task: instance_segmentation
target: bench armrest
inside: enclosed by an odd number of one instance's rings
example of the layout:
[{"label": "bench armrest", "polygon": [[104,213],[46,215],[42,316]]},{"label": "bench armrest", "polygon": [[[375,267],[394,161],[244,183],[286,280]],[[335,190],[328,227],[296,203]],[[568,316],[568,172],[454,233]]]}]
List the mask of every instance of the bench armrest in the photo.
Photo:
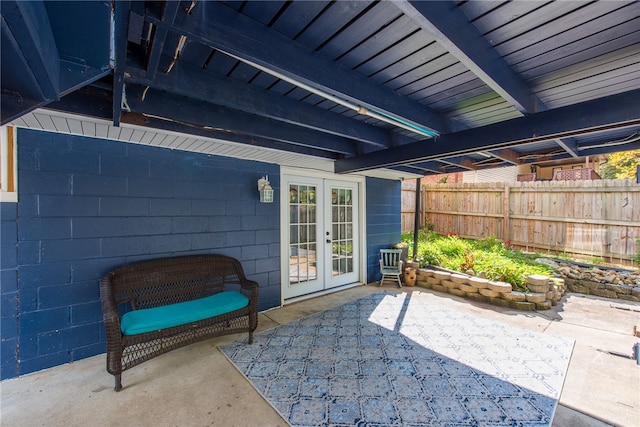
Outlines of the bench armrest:
[{"label": "bench armrest", "polygon": [[107,346],[109,347],[113,345],[119,346],[121,341],[120,318],[117,305],[116,303],[112,285],[110,281],[110,276],[105,276],[100,282],[100,293],[104,324],[106,329]]},{"label": "bench armrest", "polygon": [[249,343],[253,343],[253,331],[257,329],[258,320],[259,286],[256,281],[245,279],[241,279],[241,287],[240,292],[249,298],[249,330],[250,328],[249,337]]},{"label": "bench armrest", "polygon": [[257,305],[259,293],[259,286],[257,282],[252,280],[245,279],[241,283],[241,287],[240,292],[249,298],[253,303],[254,299]]}]

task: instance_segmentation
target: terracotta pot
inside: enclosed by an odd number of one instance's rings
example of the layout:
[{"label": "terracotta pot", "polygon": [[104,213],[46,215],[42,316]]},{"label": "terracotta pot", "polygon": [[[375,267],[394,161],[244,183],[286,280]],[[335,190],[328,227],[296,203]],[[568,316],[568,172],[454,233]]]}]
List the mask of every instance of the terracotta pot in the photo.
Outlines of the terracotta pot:
[{"label": "terracotta pot", "polygon": [[415,285],[417,278],[417,270],[414,268],[406,268],[404,272],[404,281],[405,285],[410,287]]}]

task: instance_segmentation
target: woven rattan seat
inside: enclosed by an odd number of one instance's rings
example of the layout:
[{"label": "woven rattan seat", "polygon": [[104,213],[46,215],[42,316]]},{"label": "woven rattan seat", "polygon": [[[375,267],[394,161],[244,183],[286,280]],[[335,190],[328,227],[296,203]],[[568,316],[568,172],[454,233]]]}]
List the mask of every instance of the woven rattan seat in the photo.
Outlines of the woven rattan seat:
[{"label": "woven rattan seat", "polygon": [[[107,344],[107,371],[115,377],[115,391],[122,389],[121,377],[122,372],[155,357],[177,348],[217,336],[245,332],[249,332],[249,344],[257,325],[257,315],[259,288],[257,283],[246,278],[239,260],[223,255],[193,255],[150,260],[124,266],[110,272],[100,281],[100,291]],[[210,297],[225,292],[239,292],[248,299],[248,304],[240,308],[236,305],[232,311],[219,313],[215,316],[142,333],[125,335],[121,329],[122,314],[135,310],[149,309],[203,299],[210,301],[218,299]]]}]

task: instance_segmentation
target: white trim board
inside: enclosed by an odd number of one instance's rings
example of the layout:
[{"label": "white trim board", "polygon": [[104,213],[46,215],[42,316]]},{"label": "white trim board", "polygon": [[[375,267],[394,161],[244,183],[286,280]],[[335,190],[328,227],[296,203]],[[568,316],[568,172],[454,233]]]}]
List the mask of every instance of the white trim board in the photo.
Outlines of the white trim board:
[{"label": "white trim board", "polygon": [[[333,174],[335,161],[312,156],[222,140],[156,129],[123,123],[116,128],[111,121],[39,108],[14,120],[11,124],[17,127],[106,139],[171,149],[257,161],[275,164],[285,167],[302,168],[307,173],[315,172]],[[377,169],[358,173],[359,176],[367,176],[393,180],[412,179],[420,176],[388,169]],[[345,179],[356,174],[335,175],[341,179]]]}]

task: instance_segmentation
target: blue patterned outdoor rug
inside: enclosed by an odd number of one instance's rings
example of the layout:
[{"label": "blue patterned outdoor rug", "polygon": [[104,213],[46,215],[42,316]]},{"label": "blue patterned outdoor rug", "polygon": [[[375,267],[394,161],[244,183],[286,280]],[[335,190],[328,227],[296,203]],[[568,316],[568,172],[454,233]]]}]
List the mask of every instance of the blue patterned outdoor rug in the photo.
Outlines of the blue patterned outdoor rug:
[{"label": "blue patterned outdoor rug", "polygon": [[550,426],[561,390],[573,347],[572,341],[519,328],[467,314],[427,302],[425,296],[380,292],[323,312],[318,313],[255,335],[253,345],[247,345],[245,340],[222,346],[221,350],[277,411],[293,426]]}]

